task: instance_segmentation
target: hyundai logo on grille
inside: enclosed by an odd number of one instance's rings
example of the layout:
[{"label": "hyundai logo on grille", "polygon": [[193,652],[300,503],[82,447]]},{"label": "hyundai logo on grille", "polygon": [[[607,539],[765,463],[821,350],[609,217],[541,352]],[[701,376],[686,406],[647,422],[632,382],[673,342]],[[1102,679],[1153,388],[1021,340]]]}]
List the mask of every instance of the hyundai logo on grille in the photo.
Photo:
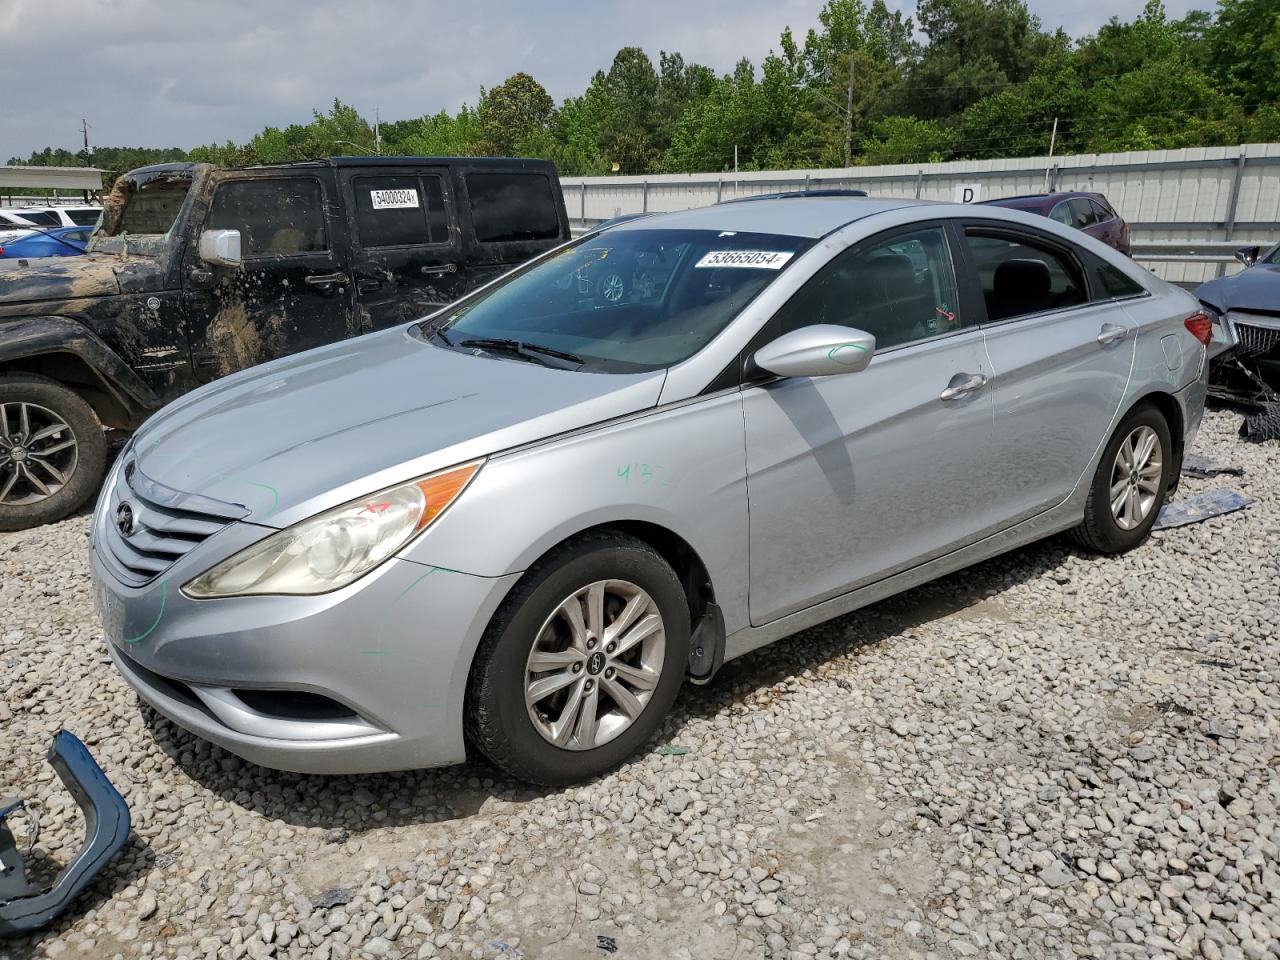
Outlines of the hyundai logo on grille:
[{"label": "hyundai logo on grille", "polygon": [[134,522],[134,515],[131,506],[127,503],[122,503],[116,511],[115,520],[117,528],[122,535],[127,536],[133,532]]}]

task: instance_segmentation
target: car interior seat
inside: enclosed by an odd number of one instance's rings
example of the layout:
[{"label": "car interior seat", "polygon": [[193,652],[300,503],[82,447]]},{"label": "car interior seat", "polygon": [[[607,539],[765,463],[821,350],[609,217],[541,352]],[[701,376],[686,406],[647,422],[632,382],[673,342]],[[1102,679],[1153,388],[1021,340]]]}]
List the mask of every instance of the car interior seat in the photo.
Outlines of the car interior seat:
[{"label": "car interior seat", "polygon": [[1034,259],[1010,259],[1001,263],[995,270],[990,294],[987,298],[988,314],[993,321],[1042,311],[1052,307],[1052,281],[1049,268],[1043,261]]}]

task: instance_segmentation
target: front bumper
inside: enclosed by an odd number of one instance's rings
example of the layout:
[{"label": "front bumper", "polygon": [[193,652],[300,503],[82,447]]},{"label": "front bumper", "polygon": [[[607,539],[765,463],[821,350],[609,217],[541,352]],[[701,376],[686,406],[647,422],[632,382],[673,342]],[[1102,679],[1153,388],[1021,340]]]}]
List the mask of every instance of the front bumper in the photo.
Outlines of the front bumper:
[{"label": "front bumper", "polygon": [[96,601],[112,660],[143,700],[178,725],[256,764],[305,773],[365,773],[451,764],[465,759],[462,719],[466,679],[475,648],[496,607],[519,574],[487,579],[395,558],[344,589],[314,597],[271,596],[192,601],[181,593],[180,585],[208,566],[213,547],[223,557],[264,535],[260,529],[234,523],[153,581],[136,588],[122,583],[104,562],[97,516],[91,562]]}]

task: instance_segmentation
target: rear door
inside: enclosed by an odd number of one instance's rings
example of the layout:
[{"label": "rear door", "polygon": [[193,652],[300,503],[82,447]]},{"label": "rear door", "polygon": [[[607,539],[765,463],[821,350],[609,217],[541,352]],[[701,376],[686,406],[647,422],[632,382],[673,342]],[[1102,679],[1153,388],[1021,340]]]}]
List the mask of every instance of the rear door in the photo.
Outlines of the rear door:
[{"label": "rear door", "polygon": [[468,272],[454,210],[453,192],[446,167],[407,166],[403,167],[339,168],[352,238],[352,267],[363,330],[374,330],[409,322],[459,298],[468,287]]},{"label": "rear door", "polygon": [[469,288],[479,286],[569,239],[569,229],[559,185],[548,165],[532,165],[528,167],[460,166],[454,168],[463,222],[463,235],[471,271]]},{"label": "rear door", "polygon": [[239,171],[217,180],[202,229],[232,229],[240,231],[243,262],[238,268],[211,267],[198,259],[195,242],[185,252],[183,294],[193,366],[199,380],[206,381],[265,361],[346,338],[354,332],[352,282],[346,267],[345,233],[337,201],[332,170],[325,168],[300,168],[283,176],[277,171]]},{"label": "rear door", "polygon": [[1125,393],[1132,368],[1136,339],[1133,321],[1119,304],[1093,297],[1081,256],[1071,244],[1027,228],[972,222],[963,227],[966,273],[979,290],[986,313],[983,328],[994,373],[995,461],[1000,467],[1001,492],[1012,523],[1030,517],[1062,501],[1074,488],[1099,444],[1105,439]]}]

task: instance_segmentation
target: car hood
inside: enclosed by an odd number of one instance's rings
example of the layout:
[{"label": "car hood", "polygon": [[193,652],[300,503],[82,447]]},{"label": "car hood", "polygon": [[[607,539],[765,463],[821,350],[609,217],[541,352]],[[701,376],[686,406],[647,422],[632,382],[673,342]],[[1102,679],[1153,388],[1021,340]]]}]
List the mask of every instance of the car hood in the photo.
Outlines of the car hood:
[{"label": "car hood", "polygon": [[1200,286],[1196,291],[1197,297],[1222,311],[1237,309],[1272,313],[1280,311],[1280,264],[1258,264],[1230,277],[1215,279]]},{"label": "car hood", "polygon": [[619,375],[567,371],[446,349],[423,341],[405,328],[396,328],[275,361],[220,380],[179,399],[148,420],[132,441],[137,466],[145,476],[177,491],[209,497],[247,507],[250,521],[281,528],[327,508],[446,467],[655,406],[665,377],[665,372]]},{"label": "car hood", "polygon": [[25,263],[18,259],[0,261],[0,304],[34,301],[55,301],[108,296],[145,289],[153,284],[161,269],[157,262],[148,258],[122,257],[100,254],[87,254],[82,256],[33,258]]}]

